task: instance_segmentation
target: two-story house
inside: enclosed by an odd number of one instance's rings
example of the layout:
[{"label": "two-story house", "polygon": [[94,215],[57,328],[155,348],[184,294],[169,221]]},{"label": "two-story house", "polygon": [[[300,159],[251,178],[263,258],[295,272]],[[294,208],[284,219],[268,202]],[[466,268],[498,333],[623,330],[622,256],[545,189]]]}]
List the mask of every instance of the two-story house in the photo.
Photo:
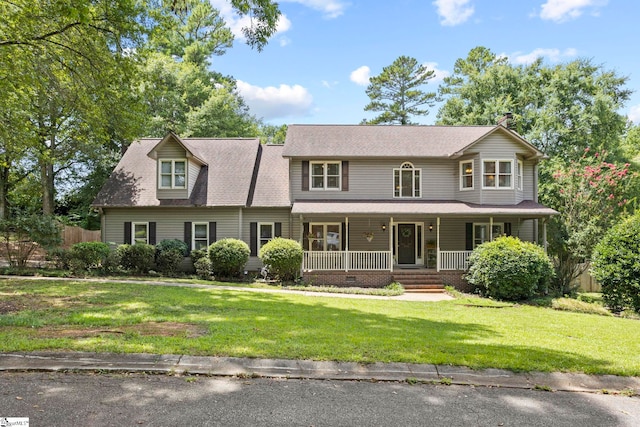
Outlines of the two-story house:
[{"label": "two-story house", "polygon": [[247,271],[261,267],[257,256],[260,246],[276,235],[298,240],[304,247],[303,276],[314,283],[336,284],[385,285],[392,280],[394,272],[405,269],[424,269],[440,273],[446,283],[458,284],[468,256],[474,247],[503,233],[544,244],[546,237],[545,219],[556,212],[537,203],[537,167],[544,154],[505,126],[372,126],[350,125],[291,125],[284,146],[262,145],[255,139],[182,139],[170,132],[164,139],[144,139],[131,145],[93,205],[102,210],[103,240],[116,243],[156,243],[163,239],[181,238],[192,248],[201,248],[220,238],[231,237],[247,241],[252,251]]}]

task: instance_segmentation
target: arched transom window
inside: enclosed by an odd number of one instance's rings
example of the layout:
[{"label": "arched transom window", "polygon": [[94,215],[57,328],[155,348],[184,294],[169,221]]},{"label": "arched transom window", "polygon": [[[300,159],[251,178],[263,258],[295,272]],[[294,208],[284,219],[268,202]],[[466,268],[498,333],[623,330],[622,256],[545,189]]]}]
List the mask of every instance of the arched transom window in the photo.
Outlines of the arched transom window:
[{"label": "arched transom window", "polygon": [[403,162],[399,168],[394,168],[394,197],[399,198],[417,198],[421,197],[421,169],[415,168],[411,162]]}]

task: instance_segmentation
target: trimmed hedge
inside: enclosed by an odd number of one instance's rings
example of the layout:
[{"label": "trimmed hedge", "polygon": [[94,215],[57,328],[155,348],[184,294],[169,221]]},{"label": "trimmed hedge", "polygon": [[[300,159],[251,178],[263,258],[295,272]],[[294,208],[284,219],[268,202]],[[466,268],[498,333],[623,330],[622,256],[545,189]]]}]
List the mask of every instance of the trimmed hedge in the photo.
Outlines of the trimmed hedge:
[{"label": "trimmed hedge", "polygon": [[108,244],[101,242],[81,242],[73,245],[69,252],[69,263],[73,269],[84,270],[96,269],[102,265],[105,259],[109,256],[110,248]]},{"label": "trimmed hedge", "polygon": [[264,265],[268,267],[270,273],[280,281],[294,280],[300,271],[303,258],[303,250],[300,244],[293,240],[278,237],[271,240],[260,248],[259,257]]},{"label": "trimmed hedge", "polygon": [[208,252],[213,272],[216,276],[226,278],[238,277],[242,271],[249,258],[250,252],[249,246],[244,242],[240,240],[231,238],[227,238],[215,242],[209,246]]},{"label": "trimmed hedge", "polygon": [[166,239],[159,242],[156,246],[155,258],[156,268],[164,274],[173,275],[177,272],[179,266],[182,262],[188,251],[188,247],[186,243],[180,240],[174,239]]},{"label": "trimmed hedge", "polygon": [[554,274],[553,266],[550,260],[541,247],[529,242],[524,242],[515,237],[504,236],[478,246],[469,257],[470,267],[465,277],[470,284],[474,285],[483,295],[501,300],[516,301],[530,298],[537,293],[546,293],[549,282]]},{"label": "trimmed hedge", "polygon": [[594,278],[601,284],[604,304],[616,314],[629,308],[640,314],[640,212],[613,226],[595,247],[592,258],[591,270]]},{"label": "trimmed hedge", "polygon": [[125,244],[121,245],[117,248],[121,266],[128,271],[140,274],[146,274],[153,268],[155,256],[155,247],[152,245],[139,243],[134,245]]}]

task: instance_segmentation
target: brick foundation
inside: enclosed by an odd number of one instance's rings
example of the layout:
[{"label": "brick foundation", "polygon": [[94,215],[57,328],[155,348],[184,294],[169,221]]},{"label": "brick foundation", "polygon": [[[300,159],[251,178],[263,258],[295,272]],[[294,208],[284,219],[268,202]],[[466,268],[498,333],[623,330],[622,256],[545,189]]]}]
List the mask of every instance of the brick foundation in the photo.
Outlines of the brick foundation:
[{"label": "brick foundation", "polygon": [[[384,287],[393,281],[393,277],[392,272],[386,271],[355,271],[351,272],[337,271],[312,271],[303,273],[303,278],[304,282],[310,285],[332,286],[343,287]],[[441,277],[444,284],[453,287],[462,292],[473,292],[473,287],[462,278],[464,272],[460,271],[442,271],[438,273]]]},{"label": "brick foundation", "polygon": [[303,278],[304,282],[310,285],[316,285],[346,287],[384,287],[392,282],[392,274],[388,271],[355,271],[351,272],[337,271],[312,271],[303,273]]}]

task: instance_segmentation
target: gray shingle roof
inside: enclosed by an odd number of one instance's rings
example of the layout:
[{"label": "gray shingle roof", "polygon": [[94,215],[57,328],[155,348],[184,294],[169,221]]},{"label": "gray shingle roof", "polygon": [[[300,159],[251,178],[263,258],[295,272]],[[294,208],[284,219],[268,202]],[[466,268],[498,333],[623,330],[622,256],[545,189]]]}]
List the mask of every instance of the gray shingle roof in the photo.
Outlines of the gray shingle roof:
[{"label": "gray shingle roof", "polygon": [[256,181],[255,189],[251,203],[251,206],[258,207],[289,207],[291,204],[289,200],[289,159],[282,157],[283,145],[263,145],[260,157],[260,165]]},{"label": "gray shingle roof", "polygon": [[287,157],[326,158],[383,157],[448,157],[468,148],[481,139],[496,131],[506,132],[515,139],[524,144],[535,154],[541,153],[515,133],[500,126],[382,126],[360,125],[289,125],[287,133],[285,148],[283,155]]},{"label": "gray shingle roof", "polygon": [[[162,139],[143,139],[132,144],[122,158],[107,182],[98,194],[93,204],[100,207],[167,206],[201,204],[208,206],[245,206],[247,202],[252,180],[256,158],[260,144],[258,139],[231,139],[196,138],[183,140],[185,147],[194,151],[198,157],[206,161],[208,166],[200,175],[206,174],[206,197],[204,191],[205,184],[201,182],[190,200],[159,201],[156,196],[157,162],[147,155]],[[288,185],[288,180],[284,185]]]},{"label": "gray shingle roof", "polygon": [[482,216],[515,215],[527,218],[534,218],[557,214],[559,212],[532,201],[524,201],[516,205],[481,205],[456,201],[383,201],[343,200],[339,201],[331,200],[298,200],[293,204],[292,215],[311,215],[315,214],[338,215],[409,215],[413,214],[428,215],[469,216]]}]

